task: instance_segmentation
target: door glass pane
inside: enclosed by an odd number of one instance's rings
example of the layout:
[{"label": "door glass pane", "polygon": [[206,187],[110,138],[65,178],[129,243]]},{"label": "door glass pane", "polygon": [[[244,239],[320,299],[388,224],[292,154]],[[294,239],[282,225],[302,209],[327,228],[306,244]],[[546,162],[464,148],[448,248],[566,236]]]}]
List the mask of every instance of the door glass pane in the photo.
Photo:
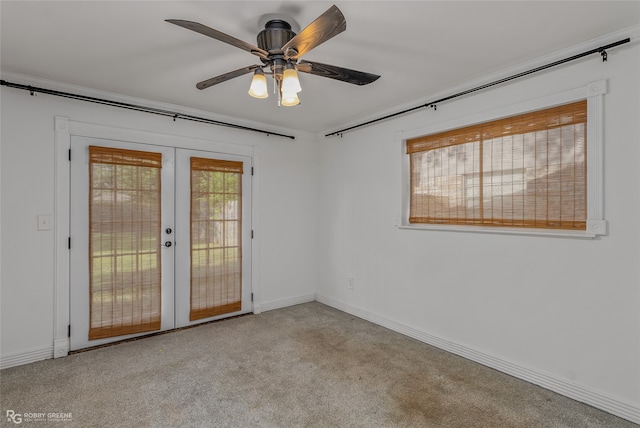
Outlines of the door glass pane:
[{"label": "door glass pane", "polygon": [[89,340],[159,330],[161,325],[161,265],[160,242],[161,220],[161,180],[162,154],[147,152],[91,146],[89,150],[89,181],[90,193],[89,197],[90,319]]},{"label": "door glass pane", "polygon": [[242,248],[241,244],[242,218],[242,162],[192,157],[190,161],[191,175],[191,276],[190,319],[191,321],[241,310],[242,284]]}]

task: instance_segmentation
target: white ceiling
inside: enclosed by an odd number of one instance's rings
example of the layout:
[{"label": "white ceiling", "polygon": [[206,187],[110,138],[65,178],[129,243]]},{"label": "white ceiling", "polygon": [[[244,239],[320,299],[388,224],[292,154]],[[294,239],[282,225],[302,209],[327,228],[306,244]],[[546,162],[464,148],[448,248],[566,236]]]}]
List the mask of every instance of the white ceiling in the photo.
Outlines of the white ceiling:
[{"label": "white ceiling", "polygon": [[[1,27],[1,65],[3,73],[16,73],[109,92],[192,108],[275,127],[315,133],[329,131],[380,112],[413,102],[472,80],[640,23],[640,1],[507,1],[499,2],[477,1],[185,1],[4,1],[0,3]],[[303,28],[332,5],[336,4],[346,17],[347,30],[304,55],[304,59],[355,69],[381,75],[379,80],[366,87],[301,73],[301,106],[277,108],[273,95],[262,101],[247,95],[251,74],[200,91],[194,86],[199,81],[258,62],[258,58],[243,50],[165,22],[169,18],[196,21],[255,45],[261,17],[266,14],[287,13]]]}]

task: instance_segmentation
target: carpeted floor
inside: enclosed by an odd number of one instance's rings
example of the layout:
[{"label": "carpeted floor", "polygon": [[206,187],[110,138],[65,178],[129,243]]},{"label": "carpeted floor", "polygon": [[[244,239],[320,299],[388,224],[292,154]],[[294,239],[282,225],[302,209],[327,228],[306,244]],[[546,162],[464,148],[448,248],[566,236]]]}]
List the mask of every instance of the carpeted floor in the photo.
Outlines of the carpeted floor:
[{"label": "carpeted floor", "polygon": [[6,413],[9,409],[22,418],[21,426],[96,427],[484,427],[577,427],[638,428],[635,424],[422,343],[318,303],[309,303],[259,314],[246,316],[67,356],[0,371],[2,426],[18,426]]}]

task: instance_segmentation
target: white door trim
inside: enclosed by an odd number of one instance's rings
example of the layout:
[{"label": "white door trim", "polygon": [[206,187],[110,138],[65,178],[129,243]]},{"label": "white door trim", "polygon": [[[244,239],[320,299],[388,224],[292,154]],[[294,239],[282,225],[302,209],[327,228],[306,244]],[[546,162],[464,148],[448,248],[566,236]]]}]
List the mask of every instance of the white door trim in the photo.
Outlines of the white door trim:
[{"label": "white door trim", "polygon": [[[70,214],[70,170],[69,153],[72,135],[119,140],[179,148],[199,150],[252,157],[254,166],[258,161],[254,147],[250,145],[233,144],[160,133],[73,121],[66,117],[54,117],[54,148],[55,152],[54,167],[54,224],[55,228],[54,249],[54,317],[53,321],[54,339],[54,359],[68,355],[70,349],[68,331],[70,316],[70,255],[68,247]],[[259,284],[255,273],[259,263],[256,250],[257,239],[253,239],[252,249],[252,281],[251,288],[255,294],[259,295]],[[252,176],[252,230],[257,221],[257,176]]]}]

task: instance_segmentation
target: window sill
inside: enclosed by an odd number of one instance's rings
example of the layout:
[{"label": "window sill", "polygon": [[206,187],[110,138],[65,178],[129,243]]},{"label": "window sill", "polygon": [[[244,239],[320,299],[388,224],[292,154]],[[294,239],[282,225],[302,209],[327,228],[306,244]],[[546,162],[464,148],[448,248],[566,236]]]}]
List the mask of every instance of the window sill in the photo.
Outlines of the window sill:
[{"label": "window sill", "polygon": [[517,235],[566,238],[593,239],[602,235],[606,235],[607,224],[605,220],[599,221],[587,221],[587,231],[576,231],[562,230],[542,229],[520,228],[469,226],[443,225],[438,225],[422,224],[418,225],[408,224],[401,224],[395,226],[399,229],[410,230],[433,231],[479,233]]}]

